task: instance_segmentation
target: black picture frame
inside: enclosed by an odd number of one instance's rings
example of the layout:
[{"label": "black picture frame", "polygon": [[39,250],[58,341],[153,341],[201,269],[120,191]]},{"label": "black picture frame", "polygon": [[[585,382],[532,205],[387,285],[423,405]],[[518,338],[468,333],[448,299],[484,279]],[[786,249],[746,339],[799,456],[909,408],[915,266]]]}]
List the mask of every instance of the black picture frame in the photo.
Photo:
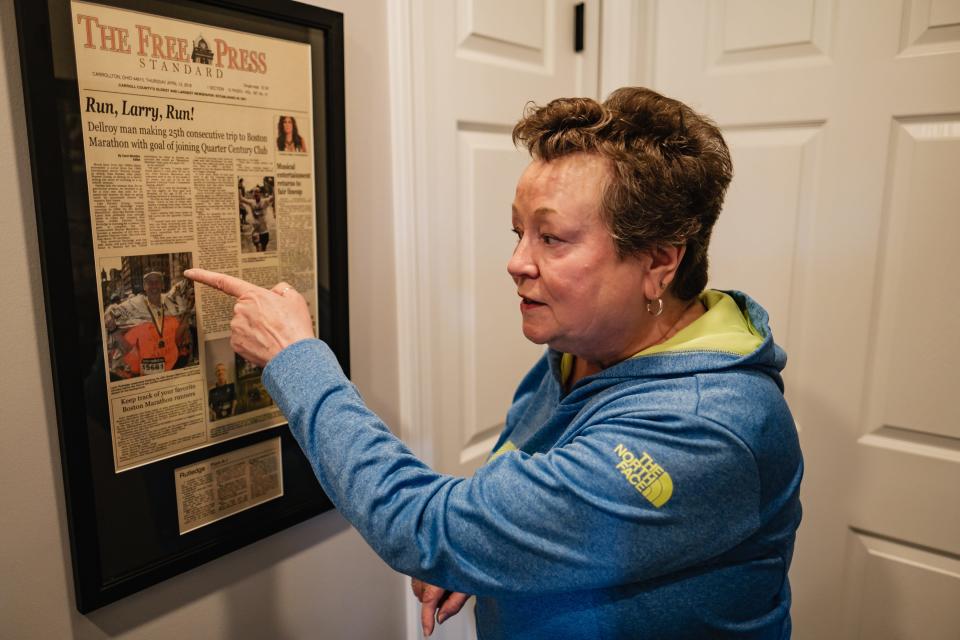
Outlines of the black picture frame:
[{"label": "black picture frame", "polygon": [[[69,0],[16,0],[16,13],[47,325],[51,357],[77,609],[84,614],[332,508],[285,424],[115,474],[100,326],[102,311],[98,303],[77,80]],[[265,35],[311,43],[315,62],[312,66],[317,249],[317,273],[329,274],[325,282],[319,282],[318,321],[321,336],[331,347],[349,376],[346,228],[346,176],[344,124],[343,14],[290,1],[226,0],[90,0],[99,4]],[[178,526],[173,469],[277,437],[281,438],[284,496],[181,535]]]}]

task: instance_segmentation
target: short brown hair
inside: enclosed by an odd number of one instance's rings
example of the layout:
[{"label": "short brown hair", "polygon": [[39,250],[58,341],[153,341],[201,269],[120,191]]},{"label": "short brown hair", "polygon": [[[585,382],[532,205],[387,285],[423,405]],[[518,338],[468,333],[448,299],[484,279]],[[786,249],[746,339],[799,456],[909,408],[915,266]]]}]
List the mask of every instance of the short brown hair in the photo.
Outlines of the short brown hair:
[{"label": "short brown hair", "polygon": [[525,146],[534,158],[549,161],[576,152],[595,153],[611,161],[611,178],[603,188],[602,209],[607,224],[621,257],[638,253],[659,244],[686,245],[687,249],[671,287],[676,296],[686,301],[695,297],[706,287],[708,266],[707,251],[712,228],[721,210],[725,191],[732,177],[732,166],[728,149],[718,128],[711,120],[678,101],[641,87],[619,88],[602,103],[588,98],[566,98],[554,100],[544,106],[528,105],[523,117],[513,130],[513,143]]}]

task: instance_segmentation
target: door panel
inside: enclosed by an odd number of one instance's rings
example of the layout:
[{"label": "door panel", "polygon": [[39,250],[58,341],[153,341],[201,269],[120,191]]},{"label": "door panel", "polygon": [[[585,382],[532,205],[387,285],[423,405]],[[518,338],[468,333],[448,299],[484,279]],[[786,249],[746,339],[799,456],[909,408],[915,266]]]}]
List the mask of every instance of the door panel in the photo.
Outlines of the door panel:
[{"label": "door panel", "polygon": [[711,2],[707,7],[707,71],[723,73],[735,73],[744,65],[763,66],[767,68],[824,64],[831,34],[832,0],[728,0],[724,2]]},{"label": "door panel", "polygon": [[[545,39],[547,33],[546,24],[548,20],[547,11],[553,7],[542,0],[530,0],[521,4],[509,0],[459,0],[457,15],[458,36],[460,40],[458,54],[471,50],[482,51],[485,47],[495,51],[500,51],[505,61],[531,56],[542,66],[546,60]],[[528,54],[519,53],[516,48],[528,50]]]},{"label": "door panel", "polygon": [[922,55],[930,53],[944,53],[960,51],[960,4],[954,0],[908,0],[904,3],[901,36],[901,53],[905,55]]},{"label": "door panel", "polygon": [[[794,284],[800,264],[809,255],[804,246],[809,238],[809,223],[816,192],[816,177],[821,124],[789,126],[733,127],[724,132],[733,157],[736,176],[729,189],[722,214],[723,224],[718,225],[711,240],[711,286],[720,289],[741,288],[746,281],[755,284],[749,293],[766,308],[770,315],[772,328],[781,346],[789,350],[791,304],[796,309],[800,302]],[[745,237],[750,239],[752,251],[743,251],[742,244]],[[759,273],[765,274],[761,280],[754,276]]]},{"label": "door panel", "polygon": [[[960,302],[947,295],[951,290],[949,282],[958,254],[956,239],[960,237],[960,219],[957,215],[957,204],[960,200],[960,119],[955,115],[946,117],[899,119],[894,122],[890,156],[889,188],[879,270],[879,301],[876,379],[871,395],[880,413],[870,419],[874,424],[909,429],[960,440],[960,404],[944,401],[957,389],[957,364],[960,360],[960,336],[957,332]],[[937,312],[928,315],[925,310],[924,301],[937,301]],[[960,529],[955,537],[960,544]]]},{"label": "door panel", "polygon": [[542,353],[543,348],[527,341],[519,330],[518,313],[518,298],[504,269],[514,245],[509,223],[509,210],[517,178],[526,166],[528,158],[514,147],[509,130],[493,131],[471,131],[460,128],[459,135],[460,205],[457,210],[461,218],[461,302],[462,318],[459,324],[458,345],[463,357],[461,433],[460,440],[462,444],[456,464],[469,465],[483,460],[490,452],[504,424],[505,410],[509,405],[519,378]]},{"label": "door panel", "polygon": [[955,604],[960,601],[960,560],[918,548],[851,530],[848,565],[859,578],[853,585],[848,601],[853,604],[849,608],[845,637],[879,640],[899,640],[909,638],[922,638],[926,640],[955,640],[960,624],[960,609]]}]

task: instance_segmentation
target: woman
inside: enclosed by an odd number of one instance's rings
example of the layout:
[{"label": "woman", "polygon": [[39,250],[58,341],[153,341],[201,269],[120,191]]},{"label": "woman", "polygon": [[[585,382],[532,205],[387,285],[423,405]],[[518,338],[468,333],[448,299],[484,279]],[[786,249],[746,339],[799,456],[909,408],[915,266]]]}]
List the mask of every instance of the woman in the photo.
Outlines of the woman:
[{"label": "woman", "polygon": [[480,638],[784,638],[790,635],[788,570],[800,513],[798,495],[802,464],[794,425],[782,394],[783,352],[773,344],[764,310],[743,293],[707,291],[707,246],[731,173],[728,150],[716,126],[684,105],[643,88],[619,89],[602,104],[588,99],[567,99],[529,110],[514,130],[514,139],[527,147],[534,159],[519,180],[513,207],[513,229],[519,241],[507,268],[517,287],[525,336],[550,348],[519,385],[501,437],[487,463],[469,480],[439,475],[422,464],[366,409],[325,345],[310,335],[309,315],[301,297],[283,282],[270,291],[221,275],[194,271],[189,276],[239,296],[231,343],[244,357],[267,364],[263,378],[333,502],[392,567],[415,577],[414,588],[424,605],[424,632],[457,611],[469,593],[477,594],[477,627]]},{"label": "woman", "polygon": [[307,152],[306,142],[299,134],[295,118],[291,116],[280,116],[278,123],[278,130],[277,145],[278,151],[295,152]]}]

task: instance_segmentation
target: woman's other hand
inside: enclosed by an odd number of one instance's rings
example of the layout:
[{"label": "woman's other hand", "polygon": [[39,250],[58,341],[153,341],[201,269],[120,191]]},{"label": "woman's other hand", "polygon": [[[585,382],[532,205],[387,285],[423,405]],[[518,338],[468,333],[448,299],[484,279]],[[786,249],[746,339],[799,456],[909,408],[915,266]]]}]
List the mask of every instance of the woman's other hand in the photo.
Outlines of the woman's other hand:
[{"label": "woman's other hand", "polygon": [[231,324],[231,346],[236,353],[253,364],[262,367],[286,347],[301,340],[314,337],[313,324],[306,301],[291,285],[281,282],[269,290],[225,274],[199,269],[188,269],[183,274],[192,280],[215,288],[237,299]]},{"label": "woman's other hand", "polygon": [[428,637],[433,633],[435,621],[440,624],[458,613],[471,595],[458,592],[452,592],[411,577],[411,585],[414,595],[421,603],[421,622],[424,636]]}]

